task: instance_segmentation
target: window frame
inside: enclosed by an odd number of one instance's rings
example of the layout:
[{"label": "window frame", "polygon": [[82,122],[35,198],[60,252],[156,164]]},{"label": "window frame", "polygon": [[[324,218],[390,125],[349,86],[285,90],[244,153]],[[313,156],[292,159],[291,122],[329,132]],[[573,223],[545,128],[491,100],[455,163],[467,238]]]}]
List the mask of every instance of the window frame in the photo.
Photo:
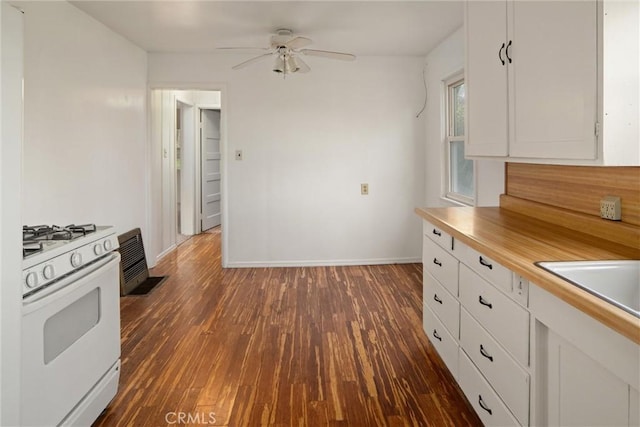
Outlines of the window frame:
[{"label": "window frame", "polygon": [[454,136],[454,121],[452,120],[454,104],[452,100],[453,89],[461,83],[465,82],[464,71],[460,71],[443,80],[443,124],[442,122],[444,151],[443,162],[442,198],[449,202],[469,206],[475,206],[477,190],[477,185],[476,174],[477,170],[475,160],[471,160],[473,164],[473,197],[458,193],[452,190],[451,151],[451,144],[454,142],[464,142],[466,137],[466,107],[465,110],[465,118],[464,135],[458,136]]}]

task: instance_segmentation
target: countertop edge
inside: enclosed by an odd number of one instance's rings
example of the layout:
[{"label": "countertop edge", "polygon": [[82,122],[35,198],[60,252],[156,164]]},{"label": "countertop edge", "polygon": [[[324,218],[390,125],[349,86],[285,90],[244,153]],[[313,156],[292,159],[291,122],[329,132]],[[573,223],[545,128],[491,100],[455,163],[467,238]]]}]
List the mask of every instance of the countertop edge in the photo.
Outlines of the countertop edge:
[{"label": "countertop edge", "polygon": [[[482,212],[482,209],[500,211],[500,208],[416,208],[415,213],[422,218],[441,228],[450,235],[476,250],[480,251],[500,264],[527,279],[531,283],[549,292],[572,306],[634,342],[640,345],[640,319],[606,302],[550,273],[535,265],[534,262],[541,261],[551,261],[554,259],[535,259],[527,258],[526,254],[518,254],[518,257],[508,256],[497,244],[485,241],[477,236],[460,230],[455,224],[451,224],[437,214],[444,209],[474,209],[474,212]],[[487,219],[478,216],[477,220],[491,222]],[[540,239],[538,243],[544,243],[544,239]],[[523,241],[528,239],[523,237]]]}]

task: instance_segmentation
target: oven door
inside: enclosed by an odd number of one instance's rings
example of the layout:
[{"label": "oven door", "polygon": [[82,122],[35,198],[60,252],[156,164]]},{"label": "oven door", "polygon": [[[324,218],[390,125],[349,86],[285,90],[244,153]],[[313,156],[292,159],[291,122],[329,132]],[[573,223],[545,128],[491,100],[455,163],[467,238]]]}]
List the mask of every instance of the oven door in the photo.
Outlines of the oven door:
[{"label": "oven door", "polygon": [[120,355],[119,270],[120,253],[114,252],[71,274],[55,284],[54,292],[37,293],[23,300],[21,387],[21,425],[58,425],[84,398],[118,360]]}]

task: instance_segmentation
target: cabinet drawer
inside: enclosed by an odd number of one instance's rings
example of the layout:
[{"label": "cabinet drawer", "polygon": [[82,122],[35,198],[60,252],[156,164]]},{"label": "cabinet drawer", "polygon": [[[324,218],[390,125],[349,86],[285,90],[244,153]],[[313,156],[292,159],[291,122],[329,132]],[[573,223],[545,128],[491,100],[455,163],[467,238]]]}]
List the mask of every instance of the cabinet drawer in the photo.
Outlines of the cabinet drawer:
[{"label": "cabinet drawer", "polygon": [[423,234],[431,240],[437,243],[441,247],[451,253],[454,251],[454,246],[453,237],[448,234],[441,229],[433,225],[425,220],[423,223]]},{"label": "cabinet drawer", "polygon": [[435,278],[425,270],[423,270],[423,297],[424,303],[428,305],[433,312],[444,325],[456,340],[459,336],[460,305],[457,299],[450,294],[446,289],[439,284]]},{"label": "cabinet drawer", "polygon": [[529,313],[463,264],[460,264],[460,301],[463,307],[499,342],[508,350],[522,366],[528,366],[529,352]]},{"label": "cabinet drawer", "polygon": [[428,238],[423,238],[423,268],[439,281],[452,295],[458,296],[458,260]]},{"label": "cabinet drawer", "polygon": [[428,337],[447,367],[450,371],[455,379],[457,379],[458,373],[458,345],[457,340],[453,338],[427,305],[423,303],[423,328]]},{"label": "cabinet drawer", "polygon": [[512,273],[510,270],[470,247],[466,246],[464,251],[460,255],[461,261],[489,282],[506,293],[511,293],[512,289]]},{"label": "cabinet drawer", "polygon": [[460,345],[468,356],[492,386],[521,424],[527,426],[529,414],[529,376],[506,352],[471,316],[466,310],[462,308],[460,323]]},{"label": "cabinet drawer", "polygon": [[467,398],[481,419],[485,426],[516,426],[520,425],[473,364],[464,352],[460,348],[459,363],[459,376],[458,381],[461,388]]}]

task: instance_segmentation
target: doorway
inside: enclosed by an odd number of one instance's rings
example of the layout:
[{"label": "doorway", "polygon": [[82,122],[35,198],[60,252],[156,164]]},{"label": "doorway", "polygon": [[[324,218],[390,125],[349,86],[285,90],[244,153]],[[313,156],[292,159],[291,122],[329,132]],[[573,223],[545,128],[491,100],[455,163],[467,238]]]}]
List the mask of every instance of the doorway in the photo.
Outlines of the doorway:
[{"label": "doorway", "polygon": [[[224,141],[224,112],[222,106],[222,92],[213,90],[183,90],[155,89],[151,91],[150,102],[151,124],[149,202],[151,207],[149,217],[151,232],[149,250],[153,264],[192,236],[215,227],[221,227],[224,223],[224,169],[223,154]],[[221,229],[223,240],[226,233]]]}]

